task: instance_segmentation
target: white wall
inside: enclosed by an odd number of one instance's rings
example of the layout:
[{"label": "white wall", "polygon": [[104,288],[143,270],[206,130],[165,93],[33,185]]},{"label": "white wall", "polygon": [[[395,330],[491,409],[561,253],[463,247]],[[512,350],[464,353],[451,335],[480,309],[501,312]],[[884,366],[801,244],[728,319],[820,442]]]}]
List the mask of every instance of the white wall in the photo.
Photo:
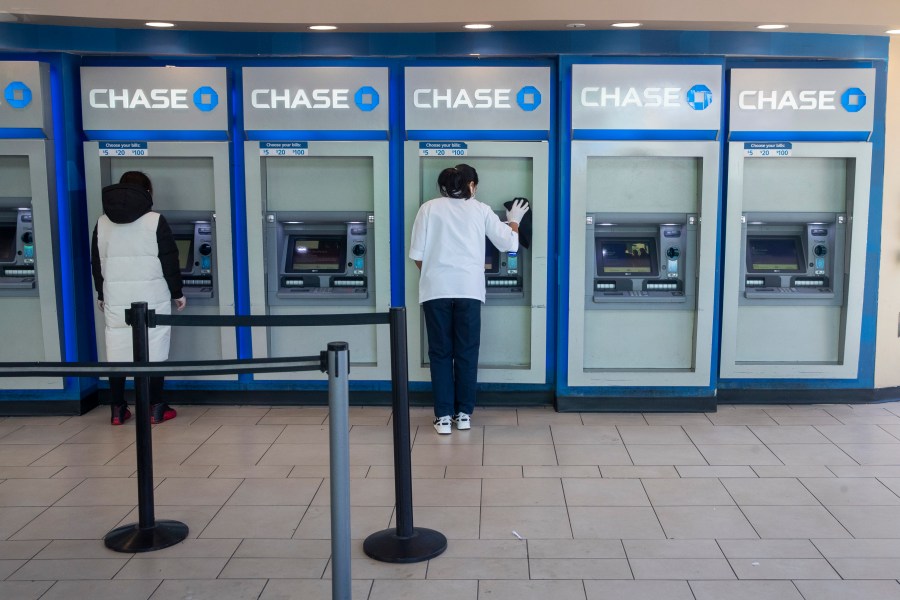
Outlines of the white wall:
[{"label": "white wall", "polygon": [[900,386],[900,287],[900,37],[894,36],[891,41],[889,62],[886,125],[885,175],[884,186],[880,282],[878,294],[878,315],[875,384],[876,388]]}]

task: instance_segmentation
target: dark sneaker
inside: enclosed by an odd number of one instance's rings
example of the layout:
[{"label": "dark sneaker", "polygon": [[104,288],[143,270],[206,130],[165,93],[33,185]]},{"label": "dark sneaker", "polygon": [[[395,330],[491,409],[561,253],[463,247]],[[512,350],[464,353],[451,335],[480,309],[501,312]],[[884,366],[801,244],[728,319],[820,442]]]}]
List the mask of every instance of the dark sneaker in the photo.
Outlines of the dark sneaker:
[{"label": "dark sneaker", "polygon": [[177,415],[176,411],[164,402],[151,405],[150,410],[150,419],[152,424],[158,424],[168,420],[174,419]]},{"label": "dark sneaker", "polygon": [[127,406],[127,404],[123,404],[119,405],[111,405],[111,425],[116,426],[124,424],[132,415]]}]

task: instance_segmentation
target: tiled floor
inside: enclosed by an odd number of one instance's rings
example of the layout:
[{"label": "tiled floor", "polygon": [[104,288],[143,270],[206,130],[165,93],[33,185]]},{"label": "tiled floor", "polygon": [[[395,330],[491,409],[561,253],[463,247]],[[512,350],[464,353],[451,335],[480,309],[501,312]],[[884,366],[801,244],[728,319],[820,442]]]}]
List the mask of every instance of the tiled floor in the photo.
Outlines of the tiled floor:
[{"label": "tiled floor", "polygon": [[[900,600],[900,404],[724,407],[711,414],[558,414],[547,408],[476,410],[473,430],[439,438],[430,426],[430,410],[412,410],[415,525],[437,529],[450,539],[446,553],[428,563],[398,565],[373,562],[362,553],[362,538],[394,524],[393,452],[390,413],[387,408],[351,408],[350,441],[354,600],[532,600]],[[327,410],[319,407],[180,407],[177,420],[153,427],[156,516],[184,521],[191,527],[189,540],[160,552],[132,555],[107,551],[100,539],[116,525],[137,521],[134,426],[110,427],[105,407],[82,417],[0,418],[0,599],[5,600],[206,600],[313,600],[331,598]]]}]

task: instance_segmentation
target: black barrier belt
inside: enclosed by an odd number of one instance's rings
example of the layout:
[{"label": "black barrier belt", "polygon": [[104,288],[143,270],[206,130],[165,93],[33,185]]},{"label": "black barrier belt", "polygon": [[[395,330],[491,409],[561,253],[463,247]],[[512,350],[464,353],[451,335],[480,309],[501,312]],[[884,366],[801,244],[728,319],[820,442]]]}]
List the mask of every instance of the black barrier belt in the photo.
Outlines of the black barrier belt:
[{"label": "black barrier belt", "polygon": [[[390,313],[342,314],[294,315],[242,315],[228,316],[160,314],[150,310],[148,319],[150,328],[158,325],[181,326],[210,327],[248,326],[253,327],[298,327],[344,325],[374,325],[390,323]],[[126,313],[126,320],[130,325],[130,308]]]},{"label": "black barrier belt", "polygon": [[140,376],[197,375],[207,375],[304,371],[327,371],[327,356],[324,350],[319,356],[310,356],[277,358],[207,361],[182,361],[160,362],[141,365],[136,363],[108,362],[87,363],[77,362],[40,362],[0,363],[0,377],[51,376],[67,377]]}]

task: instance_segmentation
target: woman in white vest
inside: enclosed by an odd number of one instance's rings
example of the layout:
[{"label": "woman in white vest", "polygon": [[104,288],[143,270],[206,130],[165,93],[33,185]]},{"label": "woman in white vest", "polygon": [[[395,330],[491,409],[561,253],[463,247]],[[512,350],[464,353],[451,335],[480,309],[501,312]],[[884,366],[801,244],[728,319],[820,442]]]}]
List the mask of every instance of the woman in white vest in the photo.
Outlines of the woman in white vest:
[{"label": "woman in white vest", "polygon": [[[152,210],[152,184],[145,173],[134,171],[123,173],[119,183],[105,187],[102,193],[103,214],[98,220],[92,235],[92,270],[99,306],[105,317],[105,344],[107,361],[133,361],[132,331],[125,321],[125,311],[134,302],[148,302],[148,308],[159,314],[170,314],[172,300],[180,312],[187,303],[183,295],[178,250],[170,227],[163,216]],[[111,424],[121,426],[131,415],[124,396],[125,377],[110,377],[111,407]],[[161,401],[163,377],[150,377],[151,423],[159,423],[176,417],[176,411]],[[168,359],[170,340],[170,326],[158,326],[149,329],[149,357],[151,362],[160,362]]]}]

